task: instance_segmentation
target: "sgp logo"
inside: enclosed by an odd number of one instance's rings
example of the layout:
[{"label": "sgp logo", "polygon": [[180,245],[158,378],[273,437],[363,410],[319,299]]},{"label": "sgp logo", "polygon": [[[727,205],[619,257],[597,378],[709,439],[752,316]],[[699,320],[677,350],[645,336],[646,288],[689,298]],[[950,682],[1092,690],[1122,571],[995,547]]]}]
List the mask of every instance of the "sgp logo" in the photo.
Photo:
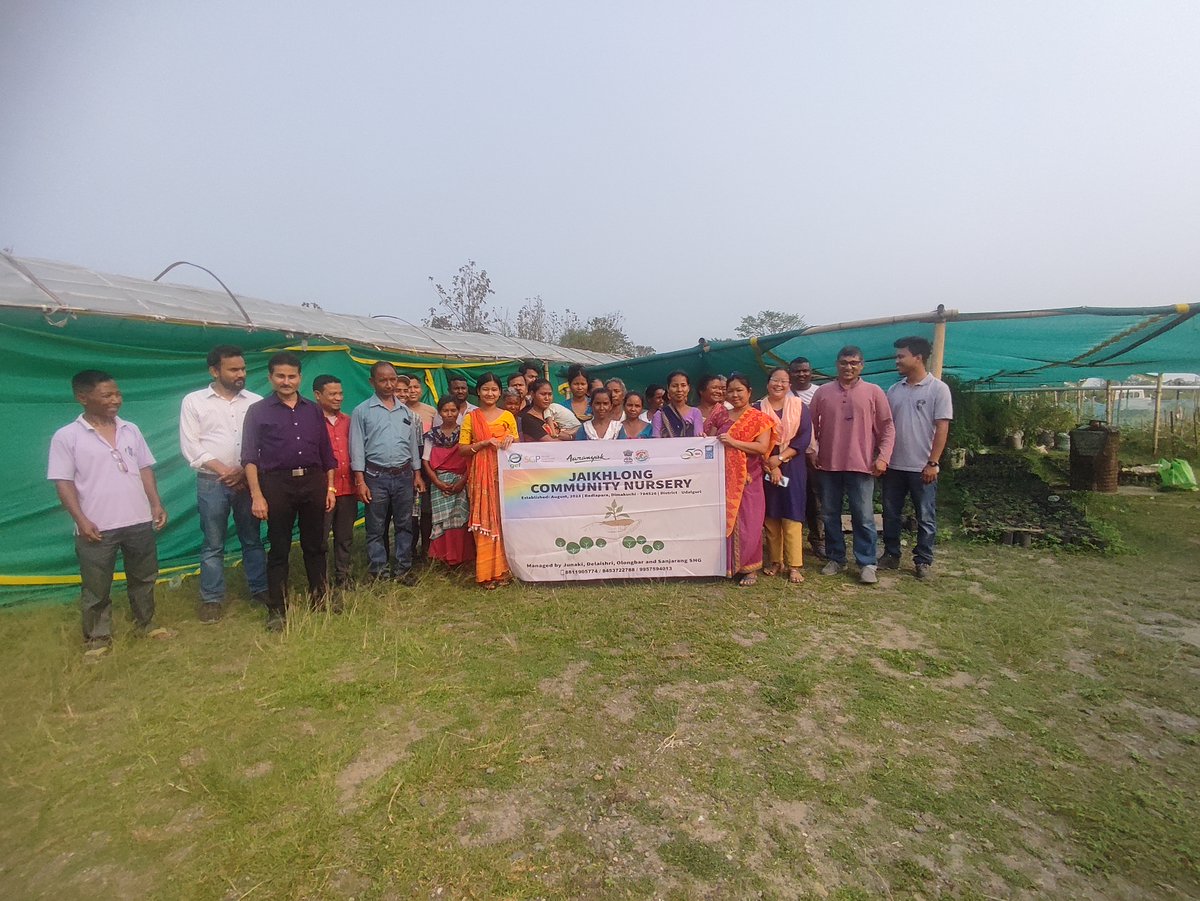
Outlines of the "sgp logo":
[{"label": "sgp logo", "polygon": [[681,455],[681,459],[688,460],[694,459],[701,456],[703,452],[701,448],[687,448]]}]

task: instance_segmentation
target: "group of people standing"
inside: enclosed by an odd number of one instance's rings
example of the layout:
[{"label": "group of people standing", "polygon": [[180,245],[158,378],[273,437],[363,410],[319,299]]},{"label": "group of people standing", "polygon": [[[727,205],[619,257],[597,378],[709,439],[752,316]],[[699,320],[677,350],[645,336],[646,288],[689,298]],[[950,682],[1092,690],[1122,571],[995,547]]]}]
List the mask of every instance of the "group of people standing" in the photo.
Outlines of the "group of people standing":
[{"label": "group of people standing", "polygon": [[[924,579],[932,562],[938,465],[952,414],[947,386],[926,371],[931,347],[923,337],[897,340],[896,366],[903,378],[886,393],[861,379],[862,351],[852,346],[838,352],[836,379],[816,387],[810,362],[802,357],[769,372],[766,395],[754,403],[748,377],[705,375],[695,387],[685,371],[670,372],[666,384],[631,392],[621,379],[593,380],[581,365],[568,369],[567,395],[560,404],[538,361],[525,361],[505,385],[491,372],[476,380],[477,405],[470,403],[468,380],[454,376],[436,408],[422,402],[423,383],[381,360],[370,367],[371,396],[345,414],[343,385],[334,375],[320,374],[311,382],[312,400],[301,394],[301,359],[292,352],[275,353],[267,363],[271,394],[263,397],[246,389],[246,357],[235,345],[215,346],[206,358],[211,382],[182,399],[179,427],[181,453],[195,472],[200,532],[200,621],[219,622],[226,599],[225,545],[232,516],[251,599],[267,608],[267,628],[278,632],[285,624],[291,538],[297,527],[312,604],[340,609],[340,592],[330,590],[327,549],[333,534],[333,589],[350,585],[352,535],[360,504],[364,507],[368,580],[415,585],[414,562],[419,553],[453,567],[474,561],[476,581],[490,590],[512,582],[501,535],[498,453],[516,442],[714,437],[725,447],[728,571],[743,587],[755,584],[760,573],[802,582],[804,526],[828,576],[847,568],[840,512],[848,500],[860,581],[875,583],[877,566],[900,566],[900,518],[905,498],[912,497],[918,525],[914,573]],[[153,624],[157,553],[154,533],[167,522],[153,473],[154,458],[136,425],[119,418],[121,392],[110,374],[88,369],[75,375],[71,387],[84,412],[52,439],[48,475],[75,524],[86,654],[99,656],[111,648],[111,585],[118,551],[123,554],[131,607],[139,627],[150,637],[167,638],[174,633]],[[872,498],[875,480],[882,476],[885,556],[877,562]],[[269,550],[264,548],[261,527],[265,520]]]}]

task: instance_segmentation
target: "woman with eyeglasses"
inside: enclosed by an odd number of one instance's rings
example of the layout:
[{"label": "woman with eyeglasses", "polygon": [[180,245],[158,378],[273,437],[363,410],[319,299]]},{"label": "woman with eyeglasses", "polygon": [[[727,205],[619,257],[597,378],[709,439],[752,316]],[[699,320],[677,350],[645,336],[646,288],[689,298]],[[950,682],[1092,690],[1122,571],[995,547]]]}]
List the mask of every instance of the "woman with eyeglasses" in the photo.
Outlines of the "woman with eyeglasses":
[{"label": "woman with eyeglasses", "polygon": [[785,367],[776,367],[768,376],[767,395],[755,405],[771,419],[776,429],[778,440],[764,461],[766,473],[765,491],[767,560],[763,570],[764,575],[777,575],[786,567],[790,584],[803,583],[803,526],[806,516],[806,492],[807,470],[805,455],[811,440],[811,420],[808,408],[799,397],[791,393],[789,373]]},{"label": "woman with eyeglasses", "polygon": [[725,447],[726,518],[728,575],[741,587],[750,587],[757,583],[757,572],[763,565],[763,533],[765,514],[763,460],[778,439],[774,423],[769,416],[750,404],[750,385],[746,376],[736,373],[728,378],[726,395],[733,408],[728,413],[731,421],[729,429],[717,438]]}]

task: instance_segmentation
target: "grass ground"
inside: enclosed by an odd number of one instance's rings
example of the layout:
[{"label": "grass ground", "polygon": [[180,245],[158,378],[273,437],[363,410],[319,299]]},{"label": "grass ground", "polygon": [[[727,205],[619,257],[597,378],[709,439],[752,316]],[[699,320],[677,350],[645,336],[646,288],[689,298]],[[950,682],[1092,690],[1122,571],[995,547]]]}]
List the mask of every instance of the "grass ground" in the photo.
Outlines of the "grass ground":
[{"label": "grass ground", "polygon": [[797,590],[774,578],[744,591],[720,582],[526,587],[485,594],[458,577],[429,573],[417,588],[355,592],[344,615],[296,615],[282,637],[265,633],[261,614],[239,601],[216,627],[198,624],[194,583],[161,592],[160,620],[181,632],[172,643],[138,640],[123,615],[115,653],[96,665],[83,662],[72,607],[17,608],[0,614],[0,810],[0,898],[541,898],[1194,897],[1200,893],[1200,595],[1200,498],[1166,495],[1095,499],[1090,512],[1110,519],[1134,554],[1103,557],[945,542],[933,584],[886,572],[875,590],[815,573]]}]

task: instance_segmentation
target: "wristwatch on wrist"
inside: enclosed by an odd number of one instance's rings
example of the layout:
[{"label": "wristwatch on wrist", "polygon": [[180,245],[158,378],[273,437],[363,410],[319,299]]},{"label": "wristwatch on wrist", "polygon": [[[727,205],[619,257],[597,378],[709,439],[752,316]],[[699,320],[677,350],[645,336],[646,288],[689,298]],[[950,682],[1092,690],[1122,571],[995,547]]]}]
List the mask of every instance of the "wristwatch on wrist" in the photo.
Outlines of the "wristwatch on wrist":
[{"label": "wristwatch on wrist", "polygon": [[929,466],[940,469],[940,464],[936,461],[931,460],[927,462],[928,467]]}]

